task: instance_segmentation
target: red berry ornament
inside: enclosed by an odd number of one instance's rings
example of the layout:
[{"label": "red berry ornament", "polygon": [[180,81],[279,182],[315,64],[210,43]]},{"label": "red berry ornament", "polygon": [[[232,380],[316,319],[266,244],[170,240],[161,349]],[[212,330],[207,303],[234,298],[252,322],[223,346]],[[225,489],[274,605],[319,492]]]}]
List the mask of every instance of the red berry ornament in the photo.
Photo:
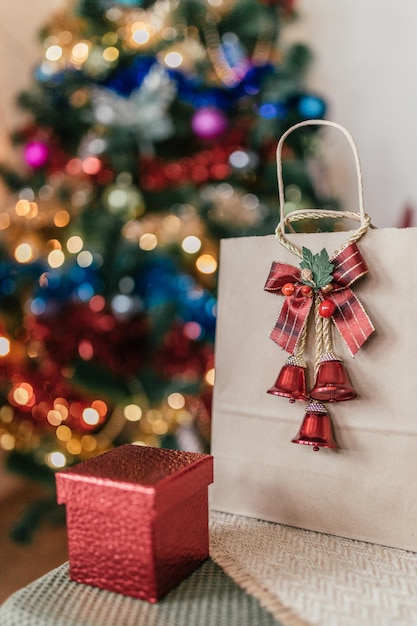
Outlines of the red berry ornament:
[{"label": "red berry ornament", "polygon": [[286,296],[291,296],[293,295],[295,291],[295,287],[294,284],[291,283],[287,283],[283,285],[281,289],[283,295]]},{"label": "red berry ornament", "polygon": [[301,292],[303,296],[308,297],[312,297],[313,295],[313,288],[308,285],[303,285],[301,288]]},{"label": "red berry ornament", "polygon": [[336,309],[336,306],[333,301],[329,300],[324,300],[320,303],[319,308],[319,313],[321,317],[326,318],[333,316],[334,313]]}]

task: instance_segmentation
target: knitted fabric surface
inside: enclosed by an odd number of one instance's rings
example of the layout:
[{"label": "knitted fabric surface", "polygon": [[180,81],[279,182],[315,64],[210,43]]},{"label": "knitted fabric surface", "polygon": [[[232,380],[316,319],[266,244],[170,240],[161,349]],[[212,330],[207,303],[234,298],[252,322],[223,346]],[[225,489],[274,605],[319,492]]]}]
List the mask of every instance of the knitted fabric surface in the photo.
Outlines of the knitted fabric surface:
[{"label": "knitted fabric surface", "polygon": [[0,626],[204,626],[281,626],[266,609],[262,607],[256,598],[248,594],[223,572],[221,568],[210,559],[205,562],[189,577],[156,604],[151,604],[145,601],[70,581],[67,562],[12,595],[0,608]]},{"label": "knitted fabric surface", "polygon": [[304,530],[230,514],[211,512],[210,556],[238,583],[255,596],[286,626],[410,626],[417,623],[417,554],[406,551]]}]

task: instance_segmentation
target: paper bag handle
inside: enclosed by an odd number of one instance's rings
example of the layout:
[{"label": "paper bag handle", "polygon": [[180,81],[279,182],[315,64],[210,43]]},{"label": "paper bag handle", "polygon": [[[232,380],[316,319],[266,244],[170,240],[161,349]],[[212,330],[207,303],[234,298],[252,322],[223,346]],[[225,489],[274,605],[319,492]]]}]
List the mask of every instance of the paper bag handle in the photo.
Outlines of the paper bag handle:
[{"label": "paper bag handle", "polygon": [[[344,247],[357,240],[365,233],[370,225],[370,218],[365,212],[363,194],[362,175],[358,151],[353,139],[349,132],[341,125],[335,122],[320,119],[316,120],[304,120],[296,124],[289,128],[281,137],[278,143],[276,154],[277,156],[277,174],[280,208],[280,221],[277,227],[276,232],[277,238],[287,247],[300,256],[301,252],[298,248],[289,242],[285,237],[285,227],[292,221],[297,221],[308,217],[317,219],[322,217],[349,218],[361,222],[361,226],[354,234],[344,245]],[[282,171],[282,147],[288,135],[297,129],[309,125],[321,125],[330,126],[340,130],[346,137],[352,149],[355,163],[357,178],[359,205],[359,212],[327,210],[323,209],[297,210],[288,213],[285,217],[284,210],[285,198]]]}]

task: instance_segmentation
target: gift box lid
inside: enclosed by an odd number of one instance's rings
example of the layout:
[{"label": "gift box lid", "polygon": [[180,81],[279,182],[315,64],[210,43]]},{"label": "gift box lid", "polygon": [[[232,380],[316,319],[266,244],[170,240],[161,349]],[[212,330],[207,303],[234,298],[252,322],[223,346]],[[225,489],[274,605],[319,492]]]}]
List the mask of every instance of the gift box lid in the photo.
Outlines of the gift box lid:
[{"label": "gift box lid", "polygon": [[207,487],[213,480],[213,459],[211,455],[125,444],[99,456],[82,462],[75,466],[56,473],[57,497],[59,503],[74,503],[79,506],[103,510],[112,510],[123,503],[127,493],[133,510],[137,507],[153,509],[159,514],[190,497],[198,491]]}]

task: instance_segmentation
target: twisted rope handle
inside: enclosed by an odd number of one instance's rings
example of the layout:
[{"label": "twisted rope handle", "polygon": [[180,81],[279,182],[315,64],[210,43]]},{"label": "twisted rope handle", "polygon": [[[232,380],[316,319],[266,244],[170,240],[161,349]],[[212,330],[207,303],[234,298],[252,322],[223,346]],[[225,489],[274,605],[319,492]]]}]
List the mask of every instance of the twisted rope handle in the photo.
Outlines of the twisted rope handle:
[{"label": "twisted rope handle", "polygon": [[[276,154],[277,156],[277,174],[280,208],[280,221],[276,229],[276,237],[286,248],[298,256],[302,258],[302,253],[300,249],[289,241],[285,235],[285,229],[291,222],[300,221],[304,219],[319,219],[325,217],[346,218],[361,222],[360,226],[350,238],[337,250],[332,255],[332,257],[336,256],[340,251],[352,243],[358,241],[371,225],[370,217],[365,213],[364,206],[362,176],[360,162],[357,148],[351,135],[344,127],[334,122],[326,120],[306,120],[296,124],[288,129],[281,137],[278,143]],[[285,198],[282,171],[282,147],[288,135],[298,128],[311,125],[321,125],[334,127],[342,132],[347,139],[352,149],[356,167],[359,208],[358,212],[326,210],[317,209],[292,211],[286,217],[284,213]]]}]

